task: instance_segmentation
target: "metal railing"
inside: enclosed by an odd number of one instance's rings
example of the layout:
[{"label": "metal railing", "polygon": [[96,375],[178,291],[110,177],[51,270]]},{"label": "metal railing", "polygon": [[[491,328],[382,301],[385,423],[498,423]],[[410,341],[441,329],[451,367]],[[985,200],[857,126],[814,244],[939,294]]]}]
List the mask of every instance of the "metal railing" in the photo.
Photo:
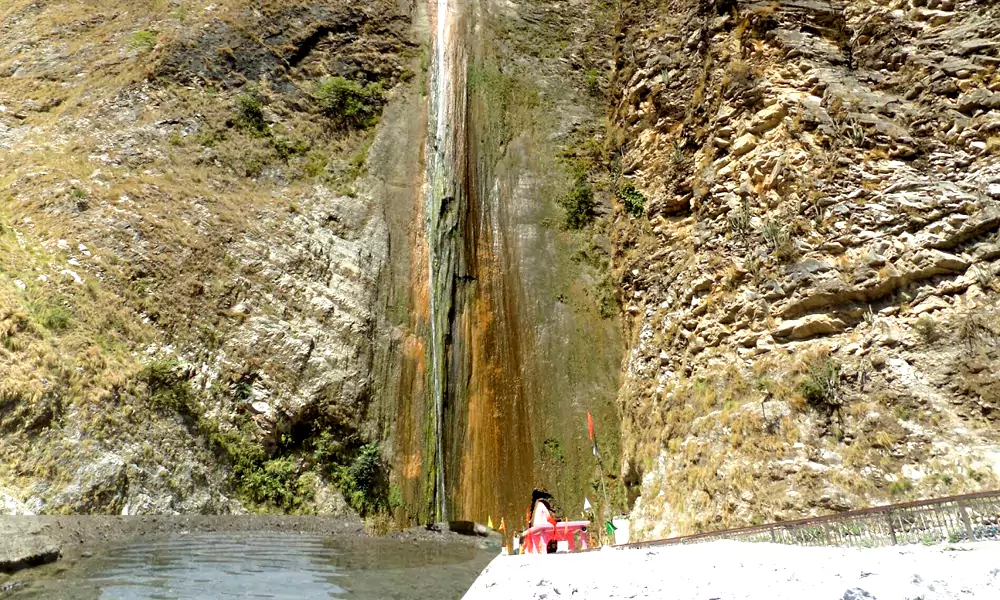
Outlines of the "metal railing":
[{"label": "metal railing", "polygon": [[838,546],[871,547],[901,544],[1000,540],[1000,490],[876,507],[819,517],[649,541],[630,543],[627,547],[696,543],[724,539],[758,542],[767,542],[811,546]]}]

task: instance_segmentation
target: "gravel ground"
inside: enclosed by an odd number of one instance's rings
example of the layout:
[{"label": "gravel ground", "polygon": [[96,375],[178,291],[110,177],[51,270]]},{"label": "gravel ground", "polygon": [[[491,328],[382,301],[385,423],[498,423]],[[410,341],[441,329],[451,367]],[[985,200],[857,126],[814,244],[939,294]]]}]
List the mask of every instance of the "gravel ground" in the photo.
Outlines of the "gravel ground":
[{"label": "gravel ground", "polygon": [[1000,543],[989,542],[935,546],[910,546],[867,549],[807,547],[721,541],[694,545],[636,549],[607,548],[587,553],[540,556],[499,556],[485,569],[464,598],[470,600],[493,598],[543,599],[570,598],[645,598],[699,600],[739,600],[743,599],[792,600],[896,600],[981,599],[1000,600]]}]

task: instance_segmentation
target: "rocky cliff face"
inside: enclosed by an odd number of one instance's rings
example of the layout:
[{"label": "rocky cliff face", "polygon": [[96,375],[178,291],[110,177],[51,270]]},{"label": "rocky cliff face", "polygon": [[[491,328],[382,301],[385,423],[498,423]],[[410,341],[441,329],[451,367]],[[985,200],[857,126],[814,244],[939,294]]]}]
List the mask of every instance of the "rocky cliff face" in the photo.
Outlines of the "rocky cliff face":
[{"label": "rocky cliff face", "polygon": [[[0,512],[240,512],[245,510],[392,513],[400,523],[433,517],[444,489],[451,517],[518,521],[530,486],[554,491],[568,513],[609,486],[611,505],[622,505],[618,474],[625,482],[638,535],[659,536],[997,486],[1000,230],[1000,9],[985,2],[945,0],[739,2],[731,0],[463,3],[456,13],[456,132],[453,194],[427,194],[433,5],[294,1],[150,2],[124,12],[112,3],[12,1],[0,13]],[[592,411],[610,476],[602,482],[584,428]],[[621,357],[619,303],[625,323],[625,361]],[[443,375],[441,394],[432,395],[434,372]]]},{"label": "rocky cliff face", "polygon": [[[612,478],[618,472],[616,394],[622,345],[610,278],[607,179],[587,148],[604,108],[600,70],[610,55],[610,18],[602,5],[461,3],[456,12],[454,101],[464,103],[445,122],[456,138],[451,188],[438,195],[425,162],[436,149],[427,118],[434,101],[435,3],[185,0],[133,4],[13,1],[0,8],[0,323],[0,512],[108,512],[145,513],[273,511],[391,513],[400,524],[439,517],[519,520],[532,486],[546,487],[575,507],[602,484],[586,439],[586,412],[594,414]],[[567,215],[567,189],[582,201]]]},{"label": "rocky cliff face", "polygon": [[657,536],[803,516],[863,506],[996,487],[1000,458],[996,425],[1000,407],[997,293],[1000,289],[1000,162],[998,158],[1000,13],[992,3],[943,0],[739,2],[624,2],[616,52],[614,109],[622,177],[638,191],[621,197],[646,201],[642,217],[619,209],[614,238],[630,339],[625,381],[619,397],[624,423],[623,472],[635,502],[632,514],[641,536]]},{"label": "rocky cliff face", "polygon": [[363,487],[345,468],[378,433],[368,412],[377,275],[388,254],[386,227],[364,169],[374,119],[415,58],[406,7],[381,2],[360,7],[338,2],[149,2],[122,7],[108,3],[14,1],[0,7],[0,240],[4,255],[0,272],[0,480],[5,512],[221,512],[251,510],[346,510],[333,484]]}]

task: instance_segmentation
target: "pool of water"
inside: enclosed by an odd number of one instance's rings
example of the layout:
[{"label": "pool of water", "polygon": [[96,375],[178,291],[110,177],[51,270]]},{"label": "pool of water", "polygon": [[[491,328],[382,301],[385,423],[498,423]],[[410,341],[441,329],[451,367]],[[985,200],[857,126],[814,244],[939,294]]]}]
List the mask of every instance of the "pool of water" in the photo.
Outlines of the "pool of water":
[{"label": "pool of water", "polygon": [[181,535],[111,544],[96,548],[92,556],[38,568],[24,577],[25,587],[5,594],[0,591],[0,598],[89,599],[185,599],[189,598],[318,599],[460,599],[496,552],[457,542],[415,541],[359,537],[341,538],[301,533],[222,533]]}]

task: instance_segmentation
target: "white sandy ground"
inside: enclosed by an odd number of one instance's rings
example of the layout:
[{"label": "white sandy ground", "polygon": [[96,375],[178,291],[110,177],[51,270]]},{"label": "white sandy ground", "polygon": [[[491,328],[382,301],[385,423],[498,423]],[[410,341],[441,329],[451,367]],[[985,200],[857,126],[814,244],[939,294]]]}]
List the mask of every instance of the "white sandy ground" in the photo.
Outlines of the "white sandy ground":
[{"label": "white sandy ground", "polygon": [[932,546],[906,546],[866,549],[790,546],[773,544],[720,541],[693,545],[637,549],[606,548],[585,553],[550,555],[499,556],[485,569],[467,593],[464,600],[497,599],[525,600],[529,599],[640,598],[699,600],[759,600],[937,600],[941,599],[1000,600],[1000,541]]}]

